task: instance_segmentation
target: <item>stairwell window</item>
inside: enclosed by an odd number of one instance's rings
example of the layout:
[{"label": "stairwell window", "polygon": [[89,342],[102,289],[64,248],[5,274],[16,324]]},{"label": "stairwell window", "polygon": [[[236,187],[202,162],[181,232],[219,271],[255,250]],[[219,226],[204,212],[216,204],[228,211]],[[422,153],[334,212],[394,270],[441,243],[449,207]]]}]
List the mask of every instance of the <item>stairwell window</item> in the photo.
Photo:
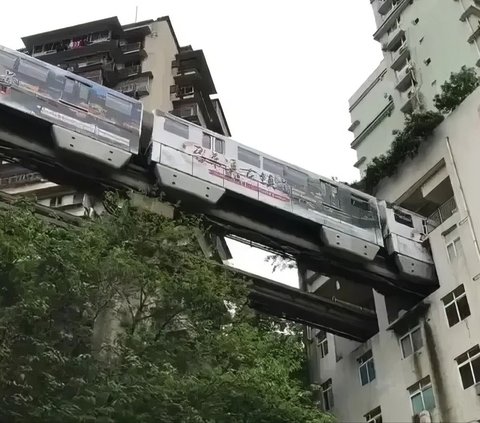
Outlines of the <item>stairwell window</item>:
[{"label": "stairwell window", "polygon": [[317,345],[320,352],[321,359],[322,358],[324,358],[328,353],[328,344],[327,335],[325,331],[319,331],[316,336],[317,338]]},{"label": "stairwell window", "polygon": [[370,350],[359,358],[357,360],[359,363],[359,370],[360,378],[362,386],[363,386],[373,381],[376,377],[376,375],[373,358],[372,351]]},{"label": "stairwell window", "polygon": [[409,356],[418,350],[423,346],[423,341],[421,333],[421,329],[420,326],[416,326],[411,329],[404,335],[400,339],[400,341],[402,352],[403,359]]},{"label": "stairwell window", "polygon": [[460,375],[462,382],[463,388],[466,389],[475,384],[480,383],[480,348],[478,344],[455,359],[457,362]]},{"label": "stairwell window", "polygon": [[334,403],[333,395],[332,380],[330,379],[321,385],[323,404],[323,406],[325,411],[329,411],[333,409]]},{"label": "stairwell window", "polygon": [[467,297],[465,291],[463,283],[443,298],[442,299],[445,309],[446,315],[448,322],[450,328],[466,318],[471,314]]},{"label": "stairwell window", "polygon": [[412,408],[414,415],[418,415],[421,411],[427,410],[429,411],[435,408],[435,401],[432,384],[431,383],[430,376],[428,376],[408,388]]}]

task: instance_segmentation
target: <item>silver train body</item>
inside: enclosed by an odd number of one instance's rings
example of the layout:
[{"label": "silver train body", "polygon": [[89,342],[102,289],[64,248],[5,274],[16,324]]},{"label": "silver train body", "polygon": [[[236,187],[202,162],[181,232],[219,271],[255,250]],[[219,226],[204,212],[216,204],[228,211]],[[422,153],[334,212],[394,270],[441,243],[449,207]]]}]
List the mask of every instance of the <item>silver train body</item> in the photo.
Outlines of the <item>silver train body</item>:
[{"label": "silver train body", "polygon": [[199,199],[214,207],[227,195],[233,193],[254,204],[265,206],[318,225],[318,235],[323,245],[340,254],[348,254],[359,260],[374,261],[380,251],[395,260],[399,272],[409,278],[428,283],[434,279],[434,268],[431,256],[422,242],[425,236],[425,219],[421,216],[378,200],[374,197],[280,160],[223,136],[159,110],[154,111],[153,116],[143,110],[142,103],[115,91],[16,51],[0,47],[0,104],[30,115],[52,124],[52,135],[57,148],[88,158],[109,167],[120,169],[139,155],[149,155],[142,161],[150,163],[161,185]]}]

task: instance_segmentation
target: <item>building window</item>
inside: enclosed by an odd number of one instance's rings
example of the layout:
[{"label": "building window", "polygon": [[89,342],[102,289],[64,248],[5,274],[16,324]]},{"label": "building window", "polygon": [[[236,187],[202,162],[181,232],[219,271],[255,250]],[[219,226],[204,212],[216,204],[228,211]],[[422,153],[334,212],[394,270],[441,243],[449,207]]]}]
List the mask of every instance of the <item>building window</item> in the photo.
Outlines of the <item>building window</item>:
[{"label": "building window", "polygon": [[317,338],[317,345],[320,352],[321,358],[324,358],[328,353],[328,344],[327,335],[325,331],[319,331],[316,336]]},{"label": "building window", "polygon": [[464,390],[475,384],[480,383],[480,349],[479,345],[477,345],[468,351],[456,358],[459,370],[460,375]]},{"label": "building window", "polygon": [[364,417],[365,417],[367,423],[382,423],[381,408],[380,406],[379,406],[365,415]]},{"label": "building window", "polygon": [[454,262],[463,252],[463,250],[461,242],[459,237],[447,244],[447,251],[450,262]]},{"label": "building window", "polygon": [[218,138],[214,138],[215,153],[216,152],[220,154],[224,154],[225,152],[225,144],[224,140]]},{"label": "building window", "polygon": [[332,382],[331,378],[321,385],[324,410],[329,411],[333,408],[334,404],[333,395]]},{"label": "building window", "polygon": [[400,338],[400,341],[402,352],[403,359],[409,356],[413,353],[420,349],[423,345],[423,341],[421,333],[421,327],[417,326],[408,331],[408,332]]},{"label": "building window", "polygon": [[464,285],[462,284],[442,299],[445,309],[446,316],[450,327],[451,327],[463,320],[470,315],[470,310],[469,305],[464,288]]},{"label": "building window", "polygon": [[164,129],[169,132],[187,139],[189,138],[189,128],[187,125],[180,123],[168,118],[166,118],[164,124]]},{"label": "building window", "polygon": [[427,410],[429,411],[435,408],[435,401],[432,384],[429,375],[427,377],[421,380],[409,388],[408,389],[410,395],[410,399],[414,415],[418,415],[421,411]]},{"label": "building window", "polygon": [[359,364],[359,368],[360,378],[362,386],[366,385],[374,380],[376,376],[372,351],[370,350],[358,359]]},{"label": "building window", "polygon": [[202,147],[207,149],[211,149],[211,136],[207,134],[204,133],[202,137]]}]

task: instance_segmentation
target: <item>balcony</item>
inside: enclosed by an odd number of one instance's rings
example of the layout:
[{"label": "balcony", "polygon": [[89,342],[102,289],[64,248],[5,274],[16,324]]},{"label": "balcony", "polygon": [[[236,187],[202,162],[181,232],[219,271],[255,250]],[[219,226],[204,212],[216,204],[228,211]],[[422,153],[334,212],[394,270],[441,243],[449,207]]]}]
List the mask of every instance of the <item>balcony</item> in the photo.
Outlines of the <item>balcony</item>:
[{"label": "balcony", "polygon": [[413,87],[405,93],[402,93],[401,97],[402,101],[402,104],[400,109],[402,113],[411,113],[414,111],[416,102],[416,96],[417,92],[415,88]]},{"label": "balcony", "polygon": [[397,83],[395,87],[398,91],[402,92],[406,90],[410,87],[412,86],[413,82],[412,75],[413,77],[413,68],[407,61],[407,65],[403,67],[400,71],[396,72],[398,82]]},{"label": "balcony", "polygon": [[454,197],[452,197],[444,203],[427,218],[427,232],[430,233],[444,222],[449,218],[455,213],[457,212],[457,207],[456,202]]},{"label": "balcony", "polygon": [[390,13],[385,19],[382,25],[376,31],[373,36],[376,41],[380,41],[381,38],[388,32],[398,23],[399,17],[403,11],[413,0],[402,0],[394,7]]},{"label": "balcony", "polygon": [[394,27],[392,27],[392,31],[387,34],[387,40],[383,46],[382,47],[383,50],[387,51],[391,51],[397,42],[399,42],[404,35],[405,37],[405,31],[401,28],[399,24],[398,24]]},{"label": "balcony", "polygon": [[399,0],[380,0],[378,10],[379,14],[384,15],[388,14],[391,10],[395,8],[400,2]]},{"label": "balcony", "polygon": [[150,94],[150,77],[146,76],[134,79],[123,81],[114,87],[115,90],[132,97],[139,98]]},{"label": "balcony", "polygon": [[100,69],[91,71],[83,72],[77,72],[77,74],[98,84],[102,84],[103,86],[103,78],[102,71],[103,70]]},{"label": "balcony", "polygon": [[469,16],[473,15],[479,18],[480,18],[480,10],[477,6],[473,5],[470,5],[462,14],[460,17],[460,20],[464,22],[465,22]]},{"label": "balcony", "polygon": [[392,53],[392,63],[391,68],[395,70],[398,70],[402,68],[405,63],[405,62],[409,57],[410,53],[407,44],[405,43],[396,51]]}]

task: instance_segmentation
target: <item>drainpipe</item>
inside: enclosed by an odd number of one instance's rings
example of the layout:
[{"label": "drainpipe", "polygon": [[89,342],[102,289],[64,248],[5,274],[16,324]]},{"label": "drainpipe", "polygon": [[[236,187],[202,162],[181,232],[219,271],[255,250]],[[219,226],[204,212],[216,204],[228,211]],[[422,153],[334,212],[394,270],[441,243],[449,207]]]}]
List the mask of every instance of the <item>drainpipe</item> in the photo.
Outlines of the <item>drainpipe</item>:
[{"label": "drainpipe", "polygon": [[[464,209],[466,213],[466,217],[461,220],[460,224],[464,223],[466,219],[468,221],[469,227],[473,240],[477,257],[480,263],[480,250],[479,246],[473,225],[471,219],[469,209],[466,200],[462,184],[460,180],[456,164],[451,147],[449,137],[446,137],[446,143],[449,156],[451,162],[453,167],[455,178],[458,183],[460,190],[460,198]],[[476,280],[480,277],[480,274],[475,275],[473,279]]]}]

